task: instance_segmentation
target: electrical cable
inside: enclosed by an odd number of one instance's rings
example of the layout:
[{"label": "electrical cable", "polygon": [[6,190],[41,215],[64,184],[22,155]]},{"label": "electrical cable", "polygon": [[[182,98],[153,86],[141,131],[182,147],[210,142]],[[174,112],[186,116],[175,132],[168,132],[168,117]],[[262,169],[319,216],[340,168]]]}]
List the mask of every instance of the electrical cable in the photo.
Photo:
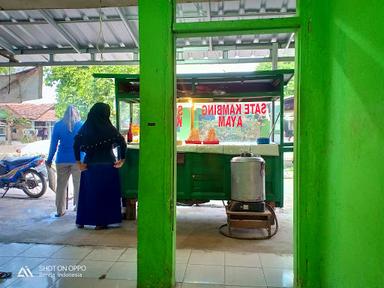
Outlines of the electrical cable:
[{"label": "electrical cable", "polygon": [[[105,48],[104,42],[105,44],[105,40],[103,32],[103,27],[102,10],[102,0],[100,0],[99,4],[99,28],[98,35],[96,43],[96,48],[99,53],[100,53],[101,61],[102,63],[104,59],[103,57],[103,53]],[[100,46],[100,40],[103,40],[103,47],[100,51],[99,44]]]}]

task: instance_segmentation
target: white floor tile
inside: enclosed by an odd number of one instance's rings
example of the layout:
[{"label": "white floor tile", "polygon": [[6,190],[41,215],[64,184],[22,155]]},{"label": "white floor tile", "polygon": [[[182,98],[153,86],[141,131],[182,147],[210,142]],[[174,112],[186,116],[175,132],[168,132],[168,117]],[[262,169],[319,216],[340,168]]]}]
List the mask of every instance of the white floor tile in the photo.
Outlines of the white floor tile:
[{"label": "white floor tile", "polygon": [[224,288],[225,286],[221,284],[203,284],[187,283],[183,283],[182,286],[182,288]]},{"label": "white floor tile", "polygon": [[137,261],[137,249],[135,248],[127,248],[123,254],[119,257],[117,261],[138,262]]},{"label": "white floor tile", "polygon": [[33,275],[36,275],[42,277],[49,277],[53,279],[53,280],[61,278],[66,276],[65,271],[66,270],[70,270],[73,266],[77,265],[80,260],[74,259],[49,258],[45,260],[45,261],[41,263],[33,269],[32,270]]},{"label": "white floor tile", "polygon": [[243,267],[225,266],[225,285],[252,286],[266,286],[266,282],[264,276],[262,268]]},{"label": "white floor tile", "polygon": [[113,264],[115,262],[109,261],[99,261],[83,260],[77,265],[84,265],[85,267],[85,271],[81,272],[82,273],[82,277],[87,278],[98,278],[103,275],[105,274],[106,275],[108,271]]},{"label": "white floor tile", "polygon": [[[51,258],[47,259],[43,262],[39,264],[36,268],[36,269],[39,268],[43,269],[43,267],[50,266],[45,269],[60,269],[61,267],[56,268],[58,267],[55,266],[63,266],[76,265],[81,261],[77,259],[72,259],[54,258]],[[54,266],[56,267],[51,267]]]},{"label": "white floor tile", "polygon": [[13,278],[3,279],[1,279],[0,282],[0,288],[3,288],[8,287],[13,283],[19,279],[15,276],[11,277]]},{"label": "white floor tile", "polygon": [[266,279],[267,285],[273,287],[293,287],[293,281],[294,275],[293,270],[285,269],[284,269],[263,268],[265,277]]},{"label": "white floor tile", "polygon": [[186,271],[184,279],[184,282],[188,283],[217,284],[224,284],[224,266],[218,266],[196,265],[188,265]]},{"label": "white floor tile", "polygon": [[109,279],[105,279],[103,280],[98,282],[96,286],[96,288],[105,288],[109,287],[114,288],[136,288],[137,286],[136,281],[124,280],[117,280]]},{"label": "white floor tile", "polygon": [[40,258],[20,257],[14,257],[9,261],[4,264],[5,265],[0,266],[0,271],[11,272],[12,272],[12,278],[11,278],[4,280],[0,280],[0,286],[1,288],[6,287],[18,280],[19,280],[18,275],[18,274],[21,269],[21,268],[28,269],[33,273],[32,270],[42,262],[46,259],[44,258]]},{"label": "white floor tile", "polygon": [[5,264],[1,266],[0,267],[0,271],[3,271],[12,272],[15,274],[14,277],[17,277],[17,273],[19,272],[21,268],[29,269],[31,270],[38,266],[41,263],[46,260],[46,258],[42,258],[22,257],[14,257],[14,258]]},{"label": "white floor tile", "polygon": [[224,265],[224,252],[217,251],[193,250],[192,250],[189,262],[189,264],[210,265]]},{"label": "white floor tile", "polygon": [[66,246],[60,249],[51,256],[51,258],[55,258],[72,259],[81,259],[85,258],[88,254],[92,252],[93,249],[89,247],[82,247],[70,246]]},{"label": "white floor tile", "polygon": [[188,264],[182,263],[177,263],[176,266],[175,276],[176,282],[183,282],[187,265]]},{"label": "white floor tile", "polygon": [[271,268],[292,269],[293,269],[293,256],[291,255],[284,255],[268,253],[259,253],[260,260],[263,267]]},{"label": "white floor tile", "polygon": [[255,267],[262,268],[259,256],[257,253],[243,253],[225,252],[225,265],[228,266],[249,267]]},{"label": "white floor tile", "polygon": [[47,258],[51,256],[56,252],[64,246],[60,245],[54,245],[38,244],[34,244],[36,245],[31,245],[33,246],[29,248],[20,254],[20,256],[33,257],[43,257]]},{"label": "white floor tile", "polygon": [[137,278],[137,264],[134,262],[115,262],[112,266],[110,270],[108,271],[107,276],[108,279],[115,279],[124,280],[122,279],[129,280],[136,280]]},{"label": "white floor tile", "polygon": [[17,256],[29,248],[32,247],[32,244],[15,243],[11,243],[9,244],[4,244],[0,246],[0,256]]},{"label": "white floor tile", "polygon": [[13,260],[13,256],[0,256],[0,266],[1,266],[6,263],[10,261],[12,258]]},{"label": "white floor tile", "polygon": [[191,254],[191,250],[189,249],[179,249],[177,250],[176,251],[176,263],[188,263]]},{"label": "white floor tile", "polygon": [[96,248],[90,253],[85,257],[85,260],[89,260],[106,261],[117,261],[121,255],[125,252],[125,248],[115,248],[104,247],[100,248]]},{"label": "white floor tile", "polygon": [[48,288],[53,286],[56,280],[49,277],[30,277],[28,278],[19,278],[9,286],[6,288],[29,288],[33,287],[44,288]]},{"label": "white floor tile", "polygon": [[[226,285],[226,286],[223,287],[226,288],[255,288],[255,286],[234,286],[230,285],[231,286]],[[256,286],[258,288],[272,288],[272,287],[262,286]],[[280,288],[278,287],[273,287],[274,288]]]},{"label": "white floor tile", "polygon": [[81,288],[92,287],[96,287],[99,281],[104,281],[102,280],[95,279],[89,278],[62,278],[55,283],[54,287],[59,288]]}]

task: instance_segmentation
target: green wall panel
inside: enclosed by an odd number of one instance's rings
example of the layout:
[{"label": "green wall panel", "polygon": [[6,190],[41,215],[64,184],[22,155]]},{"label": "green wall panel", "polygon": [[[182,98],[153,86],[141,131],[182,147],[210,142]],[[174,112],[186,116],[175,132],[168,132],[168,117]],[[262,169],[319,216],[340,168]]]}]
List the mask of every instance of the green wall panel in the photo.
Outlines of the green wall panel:
[{"label": "green wall panel", "polygon": [[138,3],[139,7],[140,65],[140,141],[141,153],[139,161],[139,184],[138,233],[137,286],[141,288],[148,287],[169,288],[174,286],[175,282],[175,216],[176,166],[175,151],[176,145],[175,128],[175,111],[176,103],[174,95],[175,81],[175,42],[172,33],[172,23],[174,15],[173,5],[167,0],[140,0]]},{"label": "green wall panel", "polygon": [[382,205],[384,201],[384,154],[381,150],[384,139],[383,117],[384,113],[384,52],[384,35],[382,31],[384,14],[383,1],[376,0],[367,2],[342,0],[314,1],[301,0],[300,11],[303,22],[300,34],[299,67],[300,88],[297,103],[299,135],[296,152],[297,176],[295,188],[297,192],[296,203],[297,239],[296,252],[297,282],[299,286],[312,288],[321,287],[339,288],[384,287],[384,274],[382,270],[384,243],[384,233],[382,229],[384,214]]},{"label": "green wall panel", "polygon": [[[190,152],[186,153],[180,153],[183,157],[183,163],[177,163],[177,201],[202,200],[230,200],[231,190],[231,181],[230,160],[236,155],[229,155],[209,153],[195,153]],[[277,206],[282,207],[284,200],[282,181],[283,172],[281,168],[281,161],[280,157],[268,156],[263,156],[266,162],[266,174],[265,179],[267,200],[275,202]],[[139,159],[139,149],[127,149],[126,162],[120,171],[123,196],[127,198],[136,199],[138,195]]]}]

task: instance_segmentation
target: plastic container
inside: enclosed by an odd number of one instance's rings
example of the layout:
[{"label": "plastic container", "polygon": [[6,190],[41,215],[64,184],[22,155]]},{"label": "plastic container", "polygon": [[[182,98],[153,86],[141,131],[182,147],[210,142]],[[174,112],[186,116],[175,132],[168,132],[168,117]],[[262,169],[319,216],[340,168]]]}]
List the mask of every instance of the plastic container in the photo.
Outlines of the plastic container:
[{"label": "plastic container", "polygon": [[218,140],[212,141],[205,141],[207,140],[203,141],[203,144],[219,144],[219,141]]},{"label": "plastic container", "polygon": [[201,141],[187,140],[185,140],[185,143],[188,144],[200,144],[203,142]]},{"label": "plastic container", "polygon": [[257,138],[257,144],[268,144],[270,143],[270,139],[266,137],[259,137],[261,138]]}]

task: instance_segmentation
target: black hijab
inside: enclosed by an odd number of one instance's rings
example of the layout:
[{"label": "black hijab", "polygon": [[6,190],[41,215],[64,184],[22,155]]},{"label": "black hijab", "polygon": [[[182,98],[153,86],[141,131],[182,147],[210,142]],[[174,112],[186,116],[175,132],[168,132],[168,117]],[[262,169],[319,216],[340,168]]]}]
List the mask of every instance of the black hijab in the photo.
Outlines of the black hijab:
[{"label": "black hijab", "polygon": [[83,143],[86,145],[95,145],[108,141],[110,144],[114,140],[121,136],[117,129],[113,126],[109,118],[110,116],[110,106],[104,103],[98,102],[92,106],[88,114],[87,119],[82,127],[79,132],[83,139]]}]

